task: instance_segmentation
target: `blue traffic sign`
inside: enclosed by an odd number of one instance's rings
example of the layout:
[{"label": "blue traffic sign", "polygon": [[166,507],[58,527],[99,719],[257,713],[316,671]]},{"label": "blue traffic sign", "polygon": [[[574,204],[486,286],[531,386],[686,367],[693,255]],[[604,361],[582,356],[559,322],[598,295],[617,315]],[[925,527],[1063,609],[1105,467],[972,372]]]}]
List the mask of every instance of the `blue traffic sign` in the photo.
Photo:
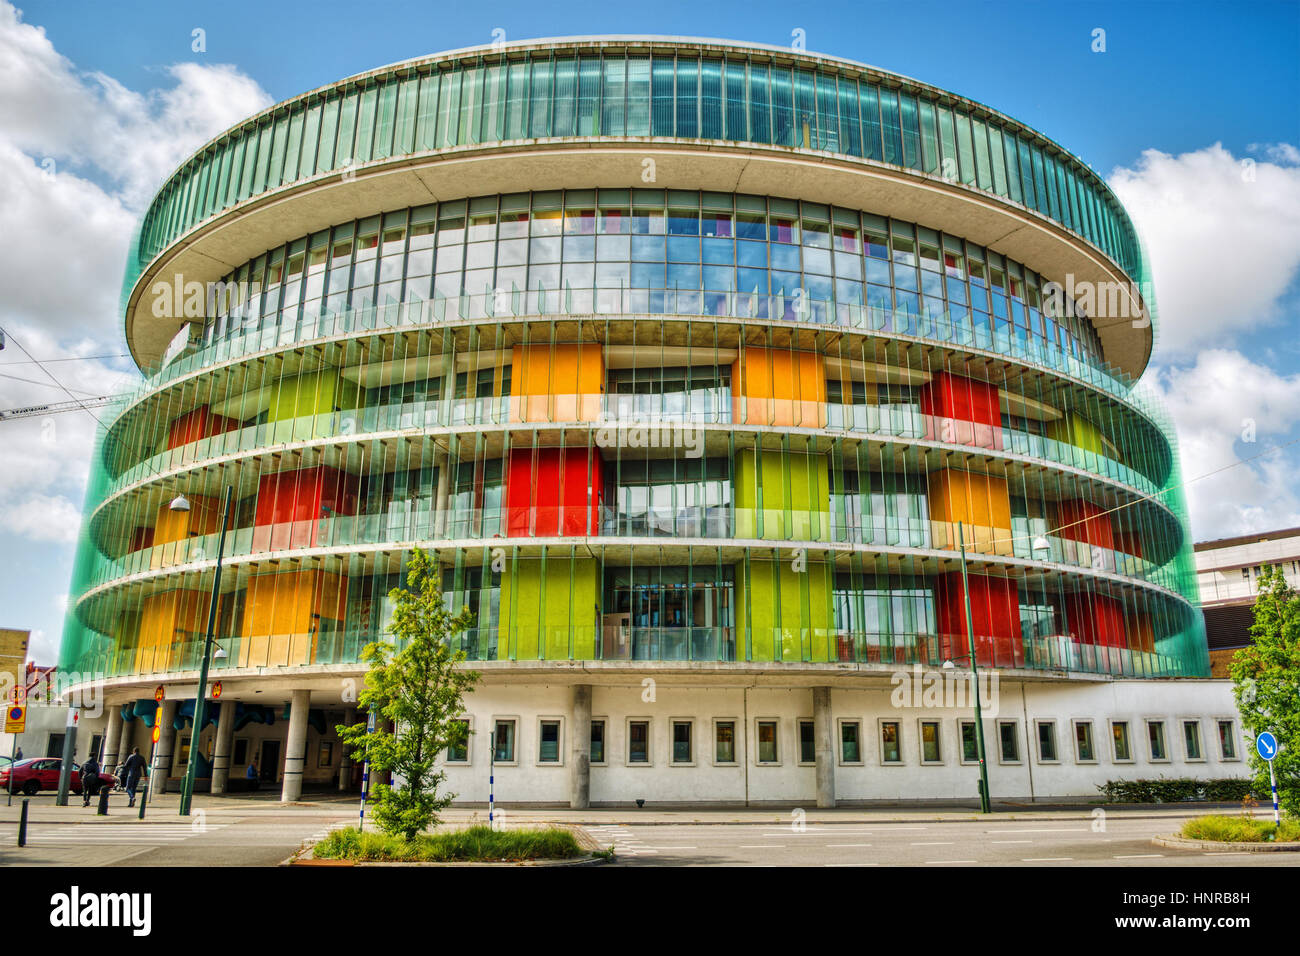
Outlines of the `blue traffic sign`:
[{"label": "blue traffic sign", "polygon": [[1271,732],[1261,732],[1257,737],[1256,742],[1257,751],[1262,759],[1271,762],[1277,754],[1278,750],[1278,746],[1276,738]]}]

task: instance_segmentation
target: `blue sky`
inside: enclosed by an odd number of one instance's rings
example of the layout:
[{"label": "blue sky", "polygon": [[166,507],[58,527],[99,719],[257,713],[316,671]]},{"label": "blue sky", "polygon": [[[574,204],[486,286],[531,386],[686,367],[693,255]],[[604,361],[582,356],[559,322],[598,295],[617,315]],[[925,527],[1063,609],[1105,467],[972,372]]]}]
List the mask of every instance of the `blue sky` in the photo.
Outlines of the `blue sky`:
[{"label": "blue sky", "polygon": [[[1295,342],[1300,300],[1300,57],[1300,3],[1151,3],[871,2],[821,3],[487,4],[278,2],[100,3],[45,0],[12,6],[0,0],[0,230],[29,238],[0,270],[0,323],[42,359],[123,352],[116,296],[129,230],[155,187],[195,146],[256,108],[348,75],[405,58],[492,41],[499,28],[508,40],[577,34],[642,33],[715,37],[787,46],[801,29],[808,50],[842,56],[916,77],[977,99],[1038,129],[1076,153],[1112,182],[1142,229],[1152,256],[1162,322],[1161,345],[1148,378],[1165,395],[1178,426],[1186,476],[1204,474],[1298,437],[1291,410],[1300,406],[1300,359]],[[74,547],[68,531],[81,507],[93,423],[78,415],[0,425],[9,453],[0,459],[0,624],[35,628],[35,657],[47,662],[55,653]],[[1300,457],[1290,447],[1272,458],[1237,467],[1189,488],[1194,534],[1200,539],[1300,523],[1300,495],[1292,482]],[[126,361],[97,359],[49,365],[63,383],[95,392],[121,386]],[[0,377],[0,409],[65,397],[50,388]],[[35,379],[40,375],[11,348],[0,354],[0,373]],[[206,32],[206,52],[190,49],[195,28]],[[1105,30],[1105,53],[1092,52],[1095,29]],[[1257,442],[1240,440],[1246,421],[1256,423]]]}]

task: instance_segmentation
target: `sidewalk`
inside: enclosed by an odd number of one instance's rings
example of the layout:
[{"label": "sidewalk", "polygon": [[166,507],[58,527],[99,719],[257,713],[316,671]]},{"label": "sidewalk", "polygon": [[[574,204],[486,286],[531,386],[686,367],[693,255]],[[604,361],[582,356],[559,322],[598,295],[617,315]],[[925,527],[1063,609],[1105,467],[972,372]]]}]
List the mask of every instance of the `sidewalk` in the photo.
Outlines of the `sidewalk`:
[{"label": "sidewalk", "polygon": [[[503,802],[495,807],[512,825],[554,823],[596,825],[623,824],[648,825],[789,825],[796,810],[803,811],[803,822],[821,824],[967,822],[983,818],[976,806],[958,804],[926,806],[902,805],[825,809],[787,806],[759,807],[729,806],[613,807],[576,810],[565,807],[512,806]],[[291,805],[279,802],[278,793],[261,793],[225,795],[195,794],[190,818],[178,816],[179,794],[169,793],[149,800],[145,821],[137,821],[139,805],[128,809],[124,793],[110,796],[109,816],[97,816],[95,803],[83,808],[80,797],[71,798],[67,807],[56,807],[53,792],[30,798],[28,823],[72,823],[83,824],[136,822],[174,825],[196,819],[200,813],[212,820],[251,818],[354,820],[359,816],[359,798],[354,794],[310,793]],[[1199,803],[1123,805],[1033,805],[996,802],[988,820],[1091,820],[1096,811],[1136,819],[1207,813],[1240,812],[1240,805]],[[488,821],[487,805],[451,807],[441,812],[442,819],[456,826]],[[23,797],[15,795],[12,807],[0,799],[0,824],[17,824]]]}]

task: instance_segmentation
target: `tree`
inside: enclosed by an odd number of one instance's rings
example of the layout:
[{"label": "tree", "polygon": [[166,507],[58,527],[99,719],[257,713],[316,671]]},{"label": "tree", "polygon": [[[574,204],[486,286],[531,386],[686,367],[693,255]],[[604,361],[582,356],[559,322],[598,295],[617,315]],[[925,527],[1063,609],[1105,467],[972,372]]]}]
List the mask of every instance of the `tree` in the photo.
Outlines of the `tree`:
[{"label": "tree", "polygon": [[[1238,651],[1230,661],[1229,671],[1234,683],[1234,695],[1245,726],[1253,738],[1263,731],[1271,731],[1279,741],[1279,752],[1273,761],[1279,792],[1279,801],[1290,814],[1300,814],[1300,597],[1287,583],[1281,571],[1275,567],[1266,567],[1261,574],[1251,630],[1254,644]],[[1251,746],[1249,755],[1258,793],[1269,793],[1268,765]]]},{"label": "tree", "polygon": [[452,638],[474,623],[468,608],[453,616],[444,604],[438,567],[425,551],[414,550],[408,565],[407,588],[394,588],[389,594],[395,605],[390,632],[394,640],[373,642],[364,647],[360,658],[370,667],[358,702],[377,717],[375,731],[367,732],[365,723],[337,728],[345,746],[354,747],[357,759],[368,760],[373,772],[391,771],[401,785],[376,785],[374,820],[386,833],[402,835],[407,841],[439,822],[437,812],[447,806],[456,794],[438,794],[446,773],[432,770],[436,756],[450,746],[465,746],[466,726],[462,719],[463,697],[481,676],[460,666],[467,658],[463,650],[452,651]]}]

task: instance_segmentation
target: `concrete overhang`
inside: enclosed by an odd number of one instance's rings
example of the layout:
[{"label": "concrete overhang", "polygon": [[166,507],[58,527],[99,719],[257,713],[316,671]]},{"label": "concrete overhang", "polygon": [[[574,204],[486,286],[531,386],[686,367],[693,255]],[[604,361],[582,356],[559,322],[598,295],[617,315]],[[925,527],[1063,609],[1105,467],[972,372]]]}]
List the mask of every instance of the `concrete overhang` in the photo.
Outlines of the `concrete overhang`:
[{"label": "concrete overhang", "polygon": [[264,251],[340,223],[406,207],[499,193],[586,188],[656,188],[700,190],[796,198],[887,215],[956,235],[1000,253],[1063,285],[1094,288],[1118,297],[1115,318],[1093,318],[1107,362],[1136,380],[1146,367],[1154,339],[1149,314],[1134,281],[1108,255],[1046,217],[988,192],[923,173],[840,155],[787,148],[648,138],[585,138],[510,142],[403,155],[348,171],[302,180],[252,198],[193,228],[148,263],[132,288],[125,312],[125,333],[133,357],[142,369],[154,369],[188,318],[174,314],[175,283],[213,283]]}]

